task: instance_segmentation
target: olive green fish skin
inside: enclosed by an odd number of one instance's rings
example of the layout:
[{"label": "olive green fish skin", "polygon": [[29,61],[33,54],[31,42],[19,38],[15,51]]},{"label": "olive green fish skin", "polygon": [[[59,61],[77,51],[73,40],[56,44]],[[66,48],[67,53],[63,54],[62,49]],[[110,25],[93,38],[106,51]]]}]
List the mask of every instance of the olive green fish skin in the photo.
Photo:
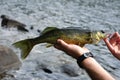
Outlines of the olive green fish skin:
[{"label": "olive green fish skin", "polygon": [[70,44],[74,44],[78,45],[82,47],[86,44],[90,44],[97,43],[106,36],[105,35],[105,34],[100,31],[92,31],[88,30],[84,29],[86,30],[79,28],[81,29],[77,28],[64,28],[60,29],[52,27],[49,27],[45,29],[40,36],[35,38],[22,40],[23,41],[19,41],[13,44],[14,46],[20,48],[22,52],[21,51],[21,56],[23,59],[26,58],[32,49],[36,44],[44,43],[48,43],[55,44],[57,40],[57,39],[61,39],[65,41],[66,43]]},{"label": "olive green fish skin", "polygon": [[59,37],[60,39],[61,34],[62,35],[64,34],[59,30],[53,30],[44,34],[42,34],[38,37],[34,38],[33,41],[35,44],[44,43],[46,42],[49,43],[53,44],[57,42],[56,41]]},{"label": "olive green fish skin", "polygon": [[[100,32],[99,31],[100,35],[101,36],[97,36],[98,31],[94,31],[92,32],[89,30],[73,29],[75,28],[71,29],[72,28],[68,29],[70,28],[64,28],[62,29],[58,29],[52,30],[44,34],[42,34],[38,37],[33,39],[33,43],[37,44],[42,43],[48,43],[55,44],[57,39],[63,39],[65,42],[75,44],[82,46],[86,45],[84,44],[89,44],[96,43],[101,40],[104,36],[104,34]],[[98,37],[98,39],[95,38]],[[93,35],[95,36],[92,36]]]}]

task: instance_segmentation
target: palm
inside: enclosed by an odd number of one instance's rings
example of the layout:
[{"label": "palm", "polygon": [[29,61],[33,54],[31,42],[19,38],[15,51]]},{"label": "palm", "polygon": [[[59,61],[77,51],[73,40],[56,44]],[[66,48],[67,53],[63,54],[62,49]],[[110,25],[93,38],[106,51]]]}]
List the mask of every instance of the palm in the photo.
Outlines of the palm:
[{"label": "palm", "polygon": [[[56,48],[65,52],[69,55],[75,58],[77,58],[83,54],[84,53],[89,52],[89,50],[87,48],[78,46],[79,45],[69,44],[68,44],[62,40],[59,39],[58,42],[57,46],[56,44],[55,47]],[[74,53],[74,54],[73,55],[73,53]]]}]

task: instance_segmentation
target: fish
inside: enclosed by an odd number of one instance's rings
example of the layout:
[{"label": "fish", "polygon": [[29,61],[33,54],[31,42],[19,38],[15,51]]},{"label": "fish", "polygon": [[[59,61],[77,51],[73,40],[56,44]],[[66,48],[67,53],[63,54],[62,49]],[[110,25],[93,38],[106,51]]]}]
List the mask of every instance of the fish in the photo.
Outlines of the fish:
[{"label": "fish", "polygon": [[34,46],[41,43],[48,43],[52,45],[56,44],[57,39],[61,39],[65,41],[66,43],[70,44],[74,44],[78,45],[82,47],[86,44],[97,44],[101,39],[105,38],[106,35],[104,31],[102,30],[96,31],[98,30],[91,31],[93,30],[84,29],[76,27],[59,28],[54,27],[48,27],[44,29],[38,37],[27,39],[21,40],[17,42],[13,43],[13,44],[16,48],[20,48],[21,50],[21,58],[24,59],[27,57]]},{"label": "fish", "polygon": [[2,16],[1,14],[1,19],[2,19],[1,23],[1,27],[9,28],[14,27],[12,28],[16,28],[21,31],[27,32],[29,31],[25,28],[26,26],[26,25],[22,23],[15,20],[9,18],[9,16],[3,14]]}]

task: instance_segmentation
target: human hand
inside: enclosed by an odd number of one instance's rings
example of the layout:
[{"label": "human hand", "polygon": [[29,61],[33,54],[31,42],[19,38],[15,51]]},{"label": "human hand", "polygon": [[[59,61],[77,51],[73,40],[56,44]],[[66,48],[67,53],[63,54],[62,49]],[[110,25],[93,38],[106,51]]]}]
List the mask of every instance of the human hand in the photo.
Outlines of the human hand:
[{"label": "human hand", "polygon": [[110,37],[106,37],[104,40],[108,48],[115,57],[120,60],[120,36],[118,32],[115,32],[110,39],[109,41],[108,38]]},{"label": "human hand", "polygon": [[67,43],[60,39],[58,39],[57,42],[58,43],[54,45],[54,47],[65,52],[69,55],[72,56],[72,57],[77,59],[78,57],[87,52],[89,52],[89,50],[87,48],[78,46],[78,45],[71,44],[67,44]]}]

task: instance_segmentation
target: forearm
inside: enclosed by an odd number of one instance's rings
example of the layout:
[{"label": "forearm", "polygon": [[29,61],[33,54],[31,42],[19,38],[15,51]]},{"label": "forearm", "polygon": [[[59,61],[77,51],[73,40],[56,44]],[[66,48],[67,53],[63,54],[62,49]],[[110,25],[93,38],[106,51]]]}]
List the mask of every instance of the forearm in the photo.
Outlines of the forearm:
[{"label": "forearm", "polygon": [[84,66],[83,67],[87,72],[91,78],[93,80],[116,80],[106,71],[96,62],[94,58],[93,59],[91,54],[90,56],[89,50],[87,48],[78,46],[77,45],[69,44],[66,43],[62,40],[58,39],[57,42],[57,44],[53,46],[56,46],[54,47],[65,52],[69,55],[78,60],[77,61],[80,65]]},{"label": "forearm", "polygon": [[81,64],[85,70],[86,70],[88,74],[91,78],[93,80],[115,80],[109,73],[100,66],[100,64],[98,64],[94,58],[90,57],[88,58],[86,58]]}]

